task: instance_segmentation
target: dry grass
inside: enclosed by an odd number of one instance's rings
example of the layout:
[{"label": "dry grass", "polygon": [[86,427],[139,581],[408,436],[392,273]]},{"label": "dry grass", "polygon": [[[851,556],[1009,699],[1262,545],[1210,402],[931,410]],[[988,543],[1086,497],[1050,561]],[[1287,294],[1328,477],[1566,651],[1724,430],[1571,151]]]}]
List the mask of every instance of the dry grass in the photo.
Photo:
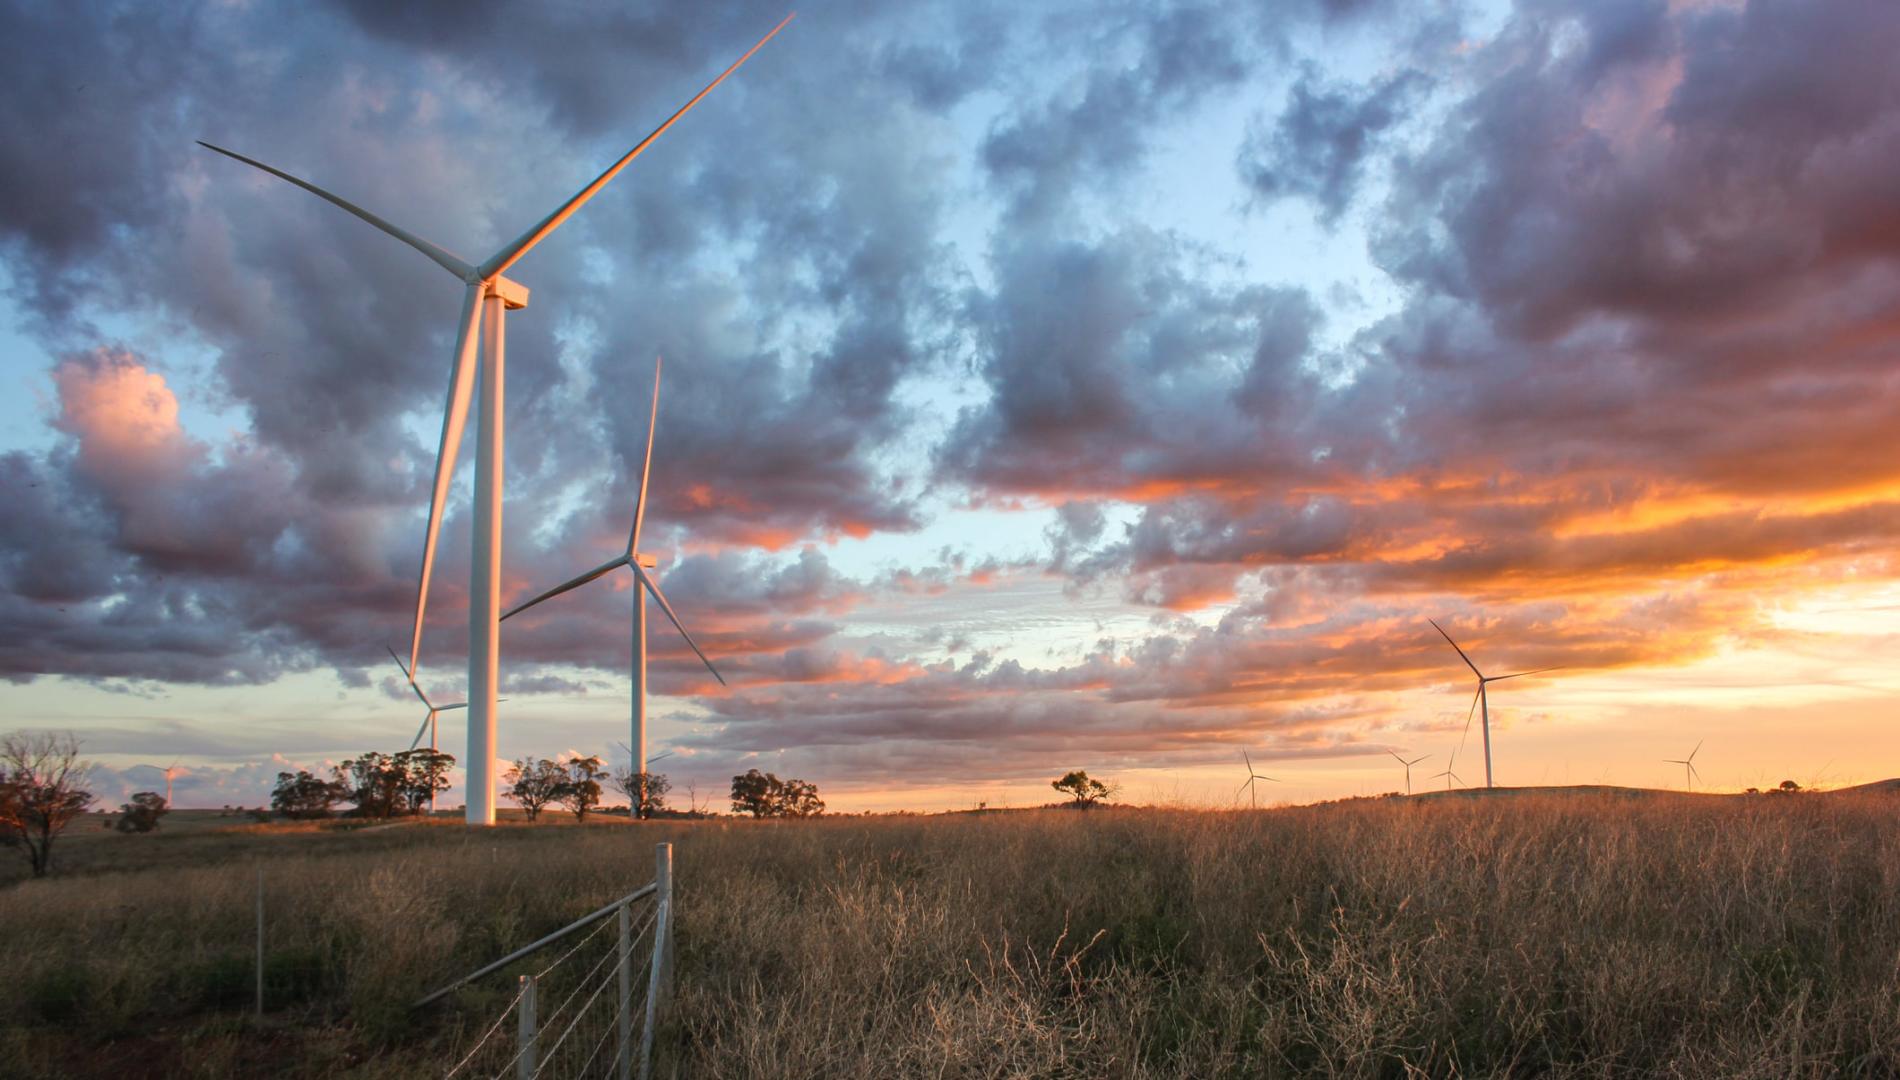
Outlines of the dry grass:
[{"label": "dry grass", "polygon": [[[505,828],[481,834],[438,823],[356,834],[283,827],[101,839],[68,876],[0,890],[9,979],[0,985],[1,1058],[28,1075],[441,1075],[449,1047],[506,1000],[506,976],[418,1019],[404,1008],[414,996],[647,880],[654,841],[675,843],[680,903],[678,996],[662,1038],[664,1067],[679,1076],[1893,1076],[1900,1067],[1900,845],[1893,796],[1621,799],[1527,793],[1505,798],[1370,801],[1254,814],[1181,811],[1040,812],[774,823],[728,821]],[[269,880],[276,1007],[262,1026],[246,1020],[254,863]],[[117,845],[137,870],[109,870]]]}]

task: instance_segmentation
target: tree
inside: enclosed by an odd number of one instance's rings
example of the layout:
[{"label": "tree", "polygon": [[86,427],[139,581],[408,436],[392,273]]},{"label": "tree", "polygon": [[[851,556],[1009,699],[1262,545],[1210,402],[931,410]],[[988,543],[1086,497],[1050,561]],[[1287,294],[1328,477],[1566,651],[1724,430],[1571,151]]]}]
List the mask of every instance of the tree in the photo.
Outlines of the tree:
[{"label": "tree", "polygon": [[349,759],[334,767],[335,781],[345,793],[343,797],[356,805],[356,815],[380,820],[389,818],[408,807],[406,794],[407,780],[406,770],[392,757],[378,752],[368,752],[356,758]]},{"label": "tree", "polygon": [[420,814],[426,810],[436,794],[447,790],[450,786],[449,774],[456,760],[452,755],[432,749],[416,749],[396,754],[392,760],[401,773],[400,794],[411,814]]},{"label": "tree", "polygon": [[348,798],[348,793],[340,781],[326,780],[300,769],[297,773],[279,772],[272,796],[272,808],[290,819],[326,818],[331,814],[335,804]]},{"label": "tree", "polygon": [[34,877],[44,877],[51,869],[53,844],[61,832],[95,800],[93,794],[85,789],[93,767],[79,758],[79,743],[72,734],[15,732],[0,740],[0,845],[24,848]]},{"label": "tree", "polygon": [[505,795],[522,807],[530,821],[536,820],[540,811],[548,804],[559,799],[568,778],[566,770],[558,763],[544,759],[521,759],[514,762],[503,778],[510,786]]},{"label": "tree", "polygon": [[1066,774],[1061,778],[1051,782],[1052,788],[1071,797],[1073,807],[1086,809],[1115,796],[1116,789],[1101,781],[1089,777],[1085,771],[1077,770]]},{"label": "tree", "polygon": [[563,762],[566,777],[557,796],[558,801],[574,814],[579,822],[583,822],[588,811],[599,804],[602,792],[601,780],[610,777],[598,756],[581,757],[576,756]]},{"label": "tree", "polygon": [[656,812],[666,809],[665,796],[671,789],[670,780],[663,774],[634,771],[630,768],[622,768],[615,771],[610,779],[611,786],[628,798],[631,810],[638,818],[645,819],[653,817]]},{"label": "tree", "polygon": [[159,820],[169,809],[164,797],[154,792],[138,792],[133,795],[129,803],[121,805],[120,815],[115,824],[116,829],[123,833],[144,833],[154,831],[159,826]]},{"label": "tree", "polygon": [[773,817],[807,817],[821,814],[826,806],[819,797],[817,785],[795,779],[781,780],[772,774],[753,769],[744,774],[732,778],[731,803],[734,813],[748,813],[756,818]]}]

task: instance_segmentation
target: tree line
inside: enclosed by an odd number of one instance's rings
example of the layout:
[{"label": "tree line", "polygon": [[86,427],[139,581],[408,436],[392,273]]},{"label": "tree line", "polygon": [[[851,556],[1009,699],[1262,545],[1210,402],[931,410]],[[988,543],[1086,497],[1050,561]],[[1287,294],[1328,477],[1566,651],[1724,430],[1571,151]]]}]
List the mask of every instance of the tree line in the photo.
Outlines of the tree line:
[{"label": "tree line", "polygon": [[[80,758],[80,743],[71,733],[15,732],[0,737],[0,848],[21,850],[37,878],[50,872],[54,842],[71,822],[92,809],[98,798],[89,790],[94,766]],[[329,818],[347,803],[352,816],[380,819],[425,813],[435,796],[448,789],[455,757],[437,750],[417,749],[393,754],[370,752],[332,766],[327,777],[307,770],[278,772],[271,799],[272,810],[289,819]],[[628,797],[630,811],[644,819],[666,812],[671,783],[665,774],[605,767],[600,757],[576,755],[554,760],[523,757],[504,774],[509,796],[534,820],[547,806],[562,806],[582,821],[599,806],[605,786]],[[806,818],[822,814],[826,807],[814,783],[753,769],[731,778],[731,812],[756,818]],[[105,827],[133,833],[154,831],[171,808],[163,795],[137,791]]]}]

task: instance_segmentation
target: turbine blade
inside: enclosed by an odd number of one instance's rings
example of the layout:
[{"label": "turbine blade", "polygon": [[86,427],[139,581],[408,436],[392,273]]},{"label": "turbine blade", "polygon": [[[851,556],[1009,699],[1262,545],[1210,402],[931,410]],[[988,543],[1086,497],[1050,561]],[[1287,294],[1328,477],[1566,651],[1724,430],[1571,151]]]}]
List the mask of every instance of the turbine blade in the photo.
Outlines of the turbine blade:
[{"label": "turbine blade", "polygon": [[408,749],[412,751],[418,746],[421,736],[427,729],[430,719],[434,717],[434,712],[432,711],[424,717]]},{"label": "turbine blade", "polygon": [[[457,703],[453,704],[445,705],[436,708],[438,712],[445,711],[450,711],[460,709],[465,709],[468,707],[467,703]],[[497,699],[498,701],[505,701],[508,699]]]},{"label": "turbine blade", "polygon": [[1688,757],[1688,758],[1691,763],[1698,753],[1705,740],[1699,740],[1696,747]]},{"label": "turbine blade", "polygon": [[1459,745],[1459,749],[1463,748],[1465,741],[1468,737],[1472,720],[1475,714],[1478,703],[1483,693],[1483,684],[1481,680],[1478,691],[1474,695],[1471,705],[1468,709],[1467,721]]},{"label": "turbine blade", "polygon": [[673,755],[674,751],[669,750],[659,754],[647,758],[645,764],[649,764]]},{"label": "turbine blade", "polygon": [[1251,774],[1251,762],[1250,757],[1243,747],[1243,758]]},{"label": "turbine blade", "polygon": [[1433,620],[1427,619],[1453,647],[1461,658],[1474,673],[1480,678],[1484,678],[1483,674],[1446,631]]},{"label": "turbine blade", "polygon": [[434,477],[417,593],[412,639],[412,648],[408,671],[413,682],[418,662],[428,594],[446,497],[452,481],[474,387],[478,340],[476,323],[479,318],[482,285],[472,282],[466,291],[464,307],[459,328]]},{"label": "turbine blade", "polygon": [[1487,681],[1501,681],[1512,678],[1520,677],[1558,670],[1564,669],[1564,665],[1515,673],[1503,676],[1489,678]]},{"label": "turbine blade", "polygon": [[632,526],[627,552],[630,557],[635,554],[641,533],[647,497],[654,436],[657,423],[657,408],[660,385],[662,358],[656,356],[655,374],[649,425]]},{"label": "turbine blade", "polygon": [[516,240],[482,263],[476,270],[478,278],[487,279],[504,271],[563,223],[661,135],[750,58],[794,17],[789,14],[749,50],[652,132],[579,192]]},{"label": "turbine blade", "polygon": [[640,580],[650,592],[668,618],[707,668],[722,685],[727,685],[723,677],[690,635],[655,582],[636,561],[630,565]]},{"label": "turbine blade", "polygon": [[477,280],[475,267],[434,244],[412,234],[378,216],[308,182],[256,160],[198,139],[199,145],[268,173],[314,194],[417,250],[464,281],[471,282]]},{"label": "turbine blade", "polygon": [[622,555],[571,580],[544,592],[524,603],[517,605],[501,616],[504,621],[510,617],[553,597],[588,583],[621,566],[632,562],[628,556]]},{"label": "turbine blade", "polygon": [[386,644],[386,649],[398,664],[399,669],[403,670],[405,677],[413,692],[424,705],[429,708],[434,708],[409,673],[409,669],[404,666],[399,656],[390,648]]},{"label": "turbine blade", "polygon": [[1400,760],[1402,764],[1409,764],[1395,752],[1388,750],[1388,754],[1398,760]]}]

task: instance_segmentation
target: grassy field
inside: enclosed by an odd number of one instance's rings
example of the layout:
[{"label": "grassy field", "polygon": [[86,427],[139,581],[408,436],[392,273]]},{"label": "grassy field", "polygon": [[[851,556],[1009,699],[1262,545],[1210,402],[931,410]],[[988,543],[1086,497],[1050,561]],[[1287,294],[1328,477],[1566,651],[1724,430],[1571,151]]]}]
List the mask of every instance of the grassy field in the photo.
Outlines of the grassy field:
[{"label": "grassy field", "polygon": [[[649,880],[654,842],[675,843],[679,906],[677,996],[660,1037],[662,1076],[1895,1076],[1900,1063],[1900,796],[1629,797],[1528,791],[1490,797],[1369,800],[1255,813],[1170,810],[1042,811],[806,821],[547,824],[473,832],[443,821],[374,830],[254,825],[180,814],[152,837],[74,833],[57,878],[0,885],[2,1072],[28,1076],[441,1076],[453,1049],[507,997],[505,976],[445,1007],[410,1013],[413,997]],[[262,1024],[248,1017],[255,867],[267,880],[273,1006]]]}]

